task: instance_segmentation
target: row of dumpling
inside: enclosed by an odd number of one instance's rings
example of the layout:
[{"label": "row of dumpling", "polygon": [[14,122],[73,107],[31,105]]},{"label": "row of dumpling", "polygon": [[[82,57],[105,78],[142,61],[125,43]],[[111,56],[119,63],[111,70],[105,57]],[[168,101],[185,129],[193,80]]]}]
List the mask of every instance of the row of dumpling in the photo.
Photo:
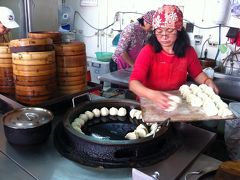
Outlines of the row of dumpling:
[{"label": "row of dumpling", "polygon": [[182,85],[179,89],[180,92],[184,99],[186,99],[186,101],[194,107],[202,107],[204,112],[207,116],[212,116],[217,115],[223,117],[229,116],[233,114],[232,113],[227,104],[221,100],[220,96],[217,95],[213,90],[213,89],[205,84],[202,84],[198,86],[195,84],[191,84],[190,86],[186,85]]},{"label": "row of dumpling", "polygon": [[138,139],[150,136],[159,131],[160,129],[160,127],[158,127],[157,123],[153,123],[155,124],[151,124],[150,128],[150,132],[149,132],[147,127],[146,126],[142,124],[138,125],[136,129],[132,132],[126,133],[128,134],[124,137],[127,139],[131,140]]},{"label": "row of dumpling", "polygon": [[96,108],[91,111],[85,111],[85,113],[80,114],[79,117],[75,118],[71,125],[76,130],[81,133],[83,133],[81,129],[82,126],[89,120],[93,119],[95,117],[106,116],[110,115],[115,116],[119,116],[121,117],[126,116],[127,112],[126,108],[122,107],[118,109],[114,107],[112,107],[109,109],[105,107],[98,109]]}]

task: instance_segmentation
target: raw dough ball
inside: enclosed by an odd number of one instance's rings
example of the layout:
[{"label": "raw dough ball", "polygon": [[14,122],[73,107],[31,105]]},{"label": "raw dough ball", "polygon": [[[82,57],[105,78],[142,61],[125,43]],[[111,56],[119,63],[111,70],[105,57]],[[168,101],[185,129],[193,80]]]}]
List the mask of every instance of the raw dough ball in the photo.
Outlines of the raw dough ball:
[{"label": "raw dough ball", "polygon": [[131,109],[129,114],[132,119],[135,117],[135,113],[139,110],[135,109]]},{"label": "raw dough ball", "polygon": [[209,87],[205,84],[201,84],[200,86],[199,84],[199,88],[202,90],[203,90],[207,87]]},{"label": "raw dough ball", "polygon": [[75,118],[74,122],[76,122],[80,127],[84,125],[85,121],[81,118]]},{"label": "raw dough ball", "polygon": [[142,124],[141,124],[137,126],[136,130],[139,129],[144,129],[148,134],[148,130],[147,127]]},{"label": "raw dough ball", "polygon": [[168,97],[168,98],[176,103],[181,103],[182,101],[180,97],[178,96],[172,95]]},{"label": "raw dough ball", "polygon": [[181,95],[184,96],[182,97],[186,99],[189,94],[192,94],[192,91],[190,90],[185,90],[187,91],[183,91]]},{"label": "raw dough ball", "polygon": [[188,85],[187,85],[183,84],[185,85],[180,86],[179,90],[181,93],[185,91],[190,90]]},{"label": "raw dough ball", "polygon": [[138,121],[139,120],[142,119],[142,111],[141,110],[137,110],[134,115]]},{"label": "raw dough ball", "polygon": [[218,114],[218,109],[212,101],[207,101],[205,102],[204,102],[203,106],[203,110],[207,116],[213,116]]},{"label": "raw dough ball", "polygon": [[113,116],[116,116],[118,113],[118,109],[114,107],[111,107],[109,111],[109,114]]},{"label": "raw dough ball", "polygon": [[96,109],[93,109],[92,113],[93,112],[95,117],[100,117],[101,113],[99,109],[95,108]]},{"label": "raw dough ball", "polygon": [[108,116],[109,114],[109,112],[107,108],[106,107],[102,107],[104,108],[101,108],[100,113],[101,111],[101,116]]},{"label": "raw dough ball", "polygon": [[220,97],[221,96],[219,96],[215,94],[212,96],[211,97],[211,98],[215,104],[216,103],[222,101]]},{"label": "raw dough ball", "polygon": [[137,135],[137,136],[141,138],[146,137],[147,133],[148,134],[145,129],[141,128],[137,128],[135,131],[135,132]]},{"label": "raw dough ball", "polygon": [[226,108],[221,108],[223,109],[219,109],[218,114],[219,116],[224,117],[228,116],[233,115],[232,111],[230,109]]},{"label": "raw dough ball", "polygon": [[171,111],[174,111],[178,106],[178,104],[176,102],[172,101],[169,102],[169,107],[163,110],[169,112]]},{"label": "raw dough ball", "polygon": [[190,87],[191,90],[200,88],[195,84],[191,84]]},{"label": "raw dough ball", "polygon": [[186,96],[186,100],[189,104],[190,103],[192,99],[197,98],[195,97],[198,97],[193,94],[189,94]]},{"label": "raw dough ball", "polygon": [[86,111],[85,113],[87,116],[89,120],[94,118],[94,113],[90,111]]},{"label": "raw dough ball", "polygon": [[215,94],[212,88],[208,86],[203,90],[208,96],[212,97],[211,96]]},{"label": "raw dough ball", "polygon": [[196,88],[192,89],[193,94],[196,95],[201,92],[203,91],[198,87],[199,88]]},{"label": "raw dough ball", "polygon": [[201,107],[203,104],[203,100],[202,102],[201,98],[200,98],[196,96],[192,99],[191,98],[190,104],[191,102],[191,106],[196,107]]},{"label": "raw dough ball", "polygon": [[131,132],[127,133],[128,134],[124,137],[127,139],[131,140],[138,139],[138,135],[134,132]]},{"label": "raw dough ball", "polygon": [[85,114],[80,114],[79,117],[80,119],[84,120],[85,123],[88,119],[88,116]]},{"label": "raw dough ball", "polygon": [[127,112],[128,111],[124,108],[123,107],[119,108],[118,112],[118,116],[126,116]]},{"label": "raw dough ball", "polygon": [[200,93],[197,93],[197,96],[203,100],[207,98],[209,98],[208,95],[202,92],[198,92]]},{"label": "raw dough ball", "polygon": [[228,106],[225,102],[221,101],[223,102],[217,102],[216,105],[218,108],[219,109],[229,108],[228,107]]}]

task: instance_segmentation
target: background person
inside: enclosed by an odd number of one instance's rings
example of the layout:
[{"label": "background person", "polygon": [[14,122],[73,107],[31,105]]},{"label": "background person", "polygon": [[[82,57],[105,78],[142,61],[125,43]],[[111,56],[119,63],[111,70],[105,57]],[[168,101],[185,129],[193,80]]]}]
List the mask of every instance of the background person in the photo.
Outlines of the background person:
[{"label": "background person", "polygon": [[187,76],[190,75],[195,82],[199,84],[206,84],[211,87],[218,94],[218,89],[215,84],[202,70],[200,62],[194,49],[190,45],[190,40],[188,35],[183,26],[183,15],[180,9],[174,5],[165,5],[154,14],[152,26],[153,26],[153,33],[149,40],[149,43],[142,49],[137,58],[129,81],[129,89],[137,95],[137,96],[149,99],[158,105],[161,109],[168,109],[170,101],[168,97],[170,94],[164,91],[176,90],[187,81]]},{"label": "background person", "polygon": [[154,12],[153,10],[148,12],[140,18],[139,17],[138,22],[132,23],[125,27],[122,32],[121,32],[119,41],[115,52],[113,55],[113,60],[117,65],[117,69],[125,69],[133,66],[134,63],[137,56],[142,48],[145,44],[146,43],[149,31],[151,31],[152,27],[152,18],[155,11]]},{"label": "background person", "polygon": [[7,42],[10,40],[8,39],[7,39],[5,35],[9,33],[11,29],[16,28],[20,27],[19,26],[15,20],[15,18],[14,14],[12,10],[6,7],[0,6],[0,42]]}]

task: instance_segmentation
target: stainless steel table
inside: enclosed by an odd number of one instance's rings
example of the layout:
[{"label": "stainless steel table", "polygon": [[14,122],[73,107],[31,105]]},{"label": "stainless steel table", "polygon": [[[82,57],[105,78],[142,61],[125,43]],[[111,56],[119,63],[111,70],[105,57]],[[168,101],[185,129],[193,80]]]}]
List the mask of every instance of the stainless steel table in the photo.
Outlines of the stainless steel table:
[{"label": "stainless steel table", "polygon": [[121,86],[128,87],[128,83],[130,75],[131,75],[132,69],[130,68],[128,69],[123,69],[109,73],[103,74],[99,76],[98,75],[98,79],[99,79],[101,83],[106,82],[111,82],[109,83],[119,85]]},{"label": "stainless steel table", "polygon": [[[9,144],[5,138],[3,126],[1,120],[0,127],[0,151],[15,162],[21,171],[23,169],[31,175],[29,178],[34,177],[35,179],[46,180],[85,180],[92,180],[96,179],[101,180],[119,180],[131,180],[131,168],[111,169],[105,169],[88,167],[67,159],[59,154],[57,150],[55,149],[53,141],[53,130],[48,140],[42,144],[28,147],[16,146]],[[160,162],[152,166],[139,169],[142,171],[150,175],[155,171],[160,171],[162,179],[170,180],[178,178],[186,169],[205,149],[215,138],[215,133],[210,132],[188,124],[182,123],[177,123],[176,126],[177,130],[183,135],[183,145],[172,155],[167,159]],[[53,129],[64,118],[63,114],[67,111],[61,111],[63,112],[56,115],[53,121]],[[12,173],[1,173],[1,179],[14,178],[16,174]],[[23,173],[19,179],[26,179]],[[4,163],[4,159],[0,159],[1,163]]]}]

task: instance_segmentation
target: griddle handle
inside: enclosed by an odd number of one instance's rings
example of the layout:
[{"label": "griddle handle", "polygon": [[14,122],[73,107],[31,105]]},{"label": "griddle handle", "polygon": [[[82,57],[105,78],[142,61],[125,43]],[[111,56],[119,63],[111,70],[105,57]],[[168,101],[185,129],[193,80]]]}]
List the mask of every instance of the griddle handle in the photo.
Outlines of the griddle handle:
[{"label": "griddle handle", "polygon": [[81,98],[85,96],[88,98],[87,101],[91,101],[92,99],[89,92],[73,97],[72,100],[72,105],[74,109],[76,105],[76,104],[75,100],[79,98]]}]

